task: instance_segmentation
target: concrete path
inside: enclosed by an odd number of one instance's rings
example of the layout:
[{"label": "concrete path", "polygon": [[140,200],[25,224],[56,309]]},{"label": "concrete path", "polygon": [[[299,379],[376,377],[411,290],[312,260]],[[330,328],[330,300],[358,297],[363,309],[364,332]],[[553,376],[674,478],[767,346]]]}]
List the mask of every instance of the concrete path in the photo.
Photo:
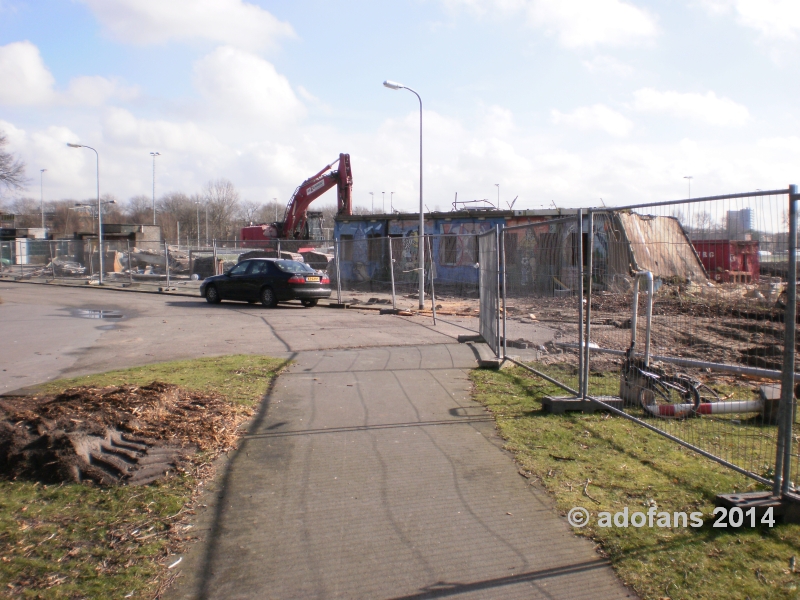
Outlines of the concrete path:
[{"label": "concrete path", "polygon": [[360,350],[301,352],[289,373],[281,376],[213,493],[214,501],[198,521],[200,539],[181,564],[181,574],[169,596],[174,599],[349,598],[521,598],[576,599],[632,598],[588,541],[574,536],[545,493],[518,474],[512,458],[503,450],[491,419],[481,406],[471,401],[468,371],[474,364],[473,349],[463,345],[434,345]]}]

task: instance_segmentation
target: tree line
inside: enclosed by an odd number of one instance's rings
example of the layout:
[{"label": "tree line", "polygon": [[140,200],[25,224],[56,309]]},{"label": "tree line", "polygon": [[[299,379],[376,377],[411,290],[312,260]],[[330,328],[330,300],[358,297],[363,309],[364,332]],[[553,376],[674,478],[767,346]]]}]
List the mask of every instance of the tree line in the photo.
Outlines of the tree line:
[{"label": "tree line", "polygon": [[[155,199],[155,224],[153,212],[153,197],[142,194],[123,200],[109,193],[101,196],[104,223],[157,225],[161,227],[162,237],[173,243],[203,245],[212,240],[232,240],[241,238],[240,229],[246,225],[279,222],[284,218],[286,203],[272,201],[261,203],[243,199],[233,183],[225,178],[210,179],[197,193],[169,192]],[[40,199],[20,194],[30,182],[25,178],[25,164],[3,148],[7,143],[5,134],[0,130],[0,191],[15,192],[14,196],[0,195],[0,213],[14,215],[15,226],[19,228],[40,227],[42,222],[42,204]],[[97,214],[96,198],[70,199],[48,200],[43,203],[45,223],[53,238],[69,238],[76,232],[96,232]],[[323,212],[323,227],[331,238],[337,206],[329,204],[313,205],[311,210]],[[358,214],[369,212],[365,208],[359,207],[353,210]]]}]

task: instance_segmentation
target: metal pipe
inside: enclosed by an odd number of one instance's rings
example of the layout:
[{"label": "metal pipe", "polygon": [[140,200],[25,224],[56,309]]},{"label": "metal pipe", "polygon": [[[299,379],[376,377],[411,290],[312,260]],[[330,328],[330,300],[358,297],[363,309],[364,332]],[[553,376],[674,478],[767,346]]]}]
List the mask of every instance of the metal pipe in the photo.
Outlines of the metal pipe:
[{"label": "metal pipe", "polygon": [[644,203],[633,205],[617,207],[604,207],[603,210],[611,212],[616,211],[665,206],[680,204],[691,204],[708,201],[745,198],[770,196],[777,195],[787,195],[787,188],[778,190],[756,191],[752,192],[724,195],[704,197],[691,199],[683,199],[651,203]]},{"label": "metal pipe", "polygon": [[[506,285],[506,267],[505,244],[505,230],[501,229],[500,237],[501,267],[502,303],[502,329],[503,351],[502,356],[504,359],[507,355],[507,308]],[[498,188],[498,197],[499,195],[499,186]]]},{"label": "metal pipe", "polygon": [[[583,210],[578,208],[577,215],[577,242],[578,268],[578,314],[579,322],[578,324],[579,346],[584,345],[584,330],[583,283],[583,254],[582,250]],[[579,349],[578,356],[578,390],[580,395],[583,389],[584,365],[584,352]]]},{"label": "metal pipe", "polygon": [[[782,376],[782,371],[732,365],[690,359],[655,355],[650,357],[653,361],[660,362],[664,362],[690,368],[708,368],[715,371],[748,375],[767,379],[780,380]],[[596,346],[591,349],[596,352],[605,353],[621,357],[626,355],[625,351],[617,350]],[[579,349],[580,345],[572,343],[562,343],[556,342],[554,345],[560,348],[571,349]],[[800,373],[794,373],[794,380],[800,383]]]},{"label": "metal pipe", "polygon": [[[133,282],[132,273],[132,263],[130,245],[130,240],[128,239],[126,240],[127,248],[127,258],[129,274],[129,281],[132,285]],[[192,257],[190,249],[190,272],[191,274]]]},{"label": "metal pipe", "polygon": [[585,341],[585,356],[583,361],[584,375],[583,380],[582,399],[588,395],[588,383],[590,368],[589,362],[590,354],[591,324],[591,311],[592,281],[593,259],[592,260],[594,234],[593,233],[593,211],[589,208],[588,215],[588,233],[589,245],[587,255],[587,275],[586,279],[588,287],[586,291],[587,300],[586,311],[586,323],[585,328],[586,332]]},{"label": "metal pipe", "polygon": [[500,288],[500,252],[499,248],[500,240],[500,226],[499,224],[495,226],[495,243],[496,255],[495,259],[496,275],[494,283],[495,289],[495,296],[497,303],[496,320],[496,334],[494,344],[495,356],[500,357],[500,313],[499,308]]},{"label": "metal pipe", "polygon": [[165,240],[165,258],[166,280],[166,285],[168,289],[170,286],[170,280],[169,257],[169,253],[168,244]]},{"label": "metal pipe", "polygon": [[431,236],[426,236],[427,249],[430,262],[429,274],[431,287],[431,292],[432,314],[433,321],[434,327],[436,324],[436,314],[435,299],[434,280],[433,257],[431,240]]},{"label": "metal pipe", "polygon": [[631,346],[635,348],[637,332],[638,318],[639,279],[643,277],[647,277],[648,302],[646,316],[646,335],[644,359],[645,361],[645,366],[649,366],[651,339],[653,292],[654,286],[652,273],[648,271],[639,271],[634,274],[633,305],[633,310],[631,322]]},{"label": "metal pipe", "polygon": [[217,247],[216,240],[217,239],[213,240],[213,253],[214,273],[215,275],[219,275],[217,261]]},{"label": "metal pipe", "polygon": [[388,237],[389,256],[390,270],[391,285],[392,297],[392,306],[393,310],[397,310],[396,301],[395,281],[394,274],[394,264],[392,244],[392,238]]},{"label": "metal pipe", "polygon": [[342,301],[341,296],[341,288],[340,265],[340,256],[341,252],[340,247],[340,241],[336,240],[334,243],[334,256],[336,267],[337,294],[337,303],[341,305]]},{"label": "metal pipe", "polygon": [[[636,423],[645,428],[685,447],[699,454],[733,470],[767,485],[772,485],[771,481],[714,455],[657,428],[641,420],[636,418],[613,406],[607,404],[591,396],[585,398],[602,406],[607,410],[621,417]],[[546,375],[512,358],[508,358],[509,361],[523,368],[563,389],[574,396],[578,395],[577,391]]]},{"label": "metal pipe", "polygon": [[793,380],[790,374],[794,373],[796,333],[796,292],[797,270],[796,254],[797,250],[797,200],[800,199],[797,186],[793,185],[789,187],[789,246],[787,280],[787,298],[784,316],[784,356],[781,383],[781,395],[779,405],[779,433],[776,456],[775,476],[773,488],[773,495],[783,494],[789,490],[791,475],[791,451],[793,446],[792,431],[794,392]]}]

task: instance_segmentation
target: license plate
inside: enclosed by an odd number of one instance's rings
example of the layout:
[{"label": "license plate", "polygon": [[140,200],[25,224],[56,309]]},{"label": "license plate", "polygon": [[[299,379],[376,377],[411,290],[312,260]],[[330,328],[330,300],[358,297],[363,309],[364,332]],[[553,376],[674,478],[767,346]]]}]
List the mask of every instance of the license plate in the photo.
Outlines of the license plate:
[{"label": "license plate", "polygon": [[318,282],[320,281],[320,277],[306,277],[306,281],[309,282]]}]

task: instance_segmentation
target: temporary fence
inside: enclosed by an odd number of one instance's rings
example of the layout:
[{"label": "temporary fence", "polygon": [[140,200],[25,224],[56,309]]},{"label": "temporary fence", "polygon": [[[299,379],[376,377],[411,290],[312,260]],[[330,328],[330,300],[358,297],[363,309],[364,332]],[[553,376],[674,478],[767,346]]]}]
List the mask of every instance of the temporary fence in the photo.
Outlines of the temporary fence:
[{"label": "temporary fence", "polygon": [[500,307],[500,282],[499,278],[500,270],[500,235],[499,228],[482,234],[478,237],[479,259],[479,278],[480,300],[479,333],[497,356],[501,355],[500,346],[500,329],[499,325]]},{"label": "temporary fence", "polygon": [[535,346],[537,341],[525,335],[525,325],[535,322],[555,330],[555,342],[539,349],[538,360],[519,364],[552,381],[578,400],[589,400],[772,488],[774,494],[792,495],[798,478],[798,444],[791,432],[795,421],[796,341],[796,228],[797,188],[783,189],[580,212],[577,218],[502,229],[504,254],[499,281],[505,280],[502,308],[506,342]]}]

